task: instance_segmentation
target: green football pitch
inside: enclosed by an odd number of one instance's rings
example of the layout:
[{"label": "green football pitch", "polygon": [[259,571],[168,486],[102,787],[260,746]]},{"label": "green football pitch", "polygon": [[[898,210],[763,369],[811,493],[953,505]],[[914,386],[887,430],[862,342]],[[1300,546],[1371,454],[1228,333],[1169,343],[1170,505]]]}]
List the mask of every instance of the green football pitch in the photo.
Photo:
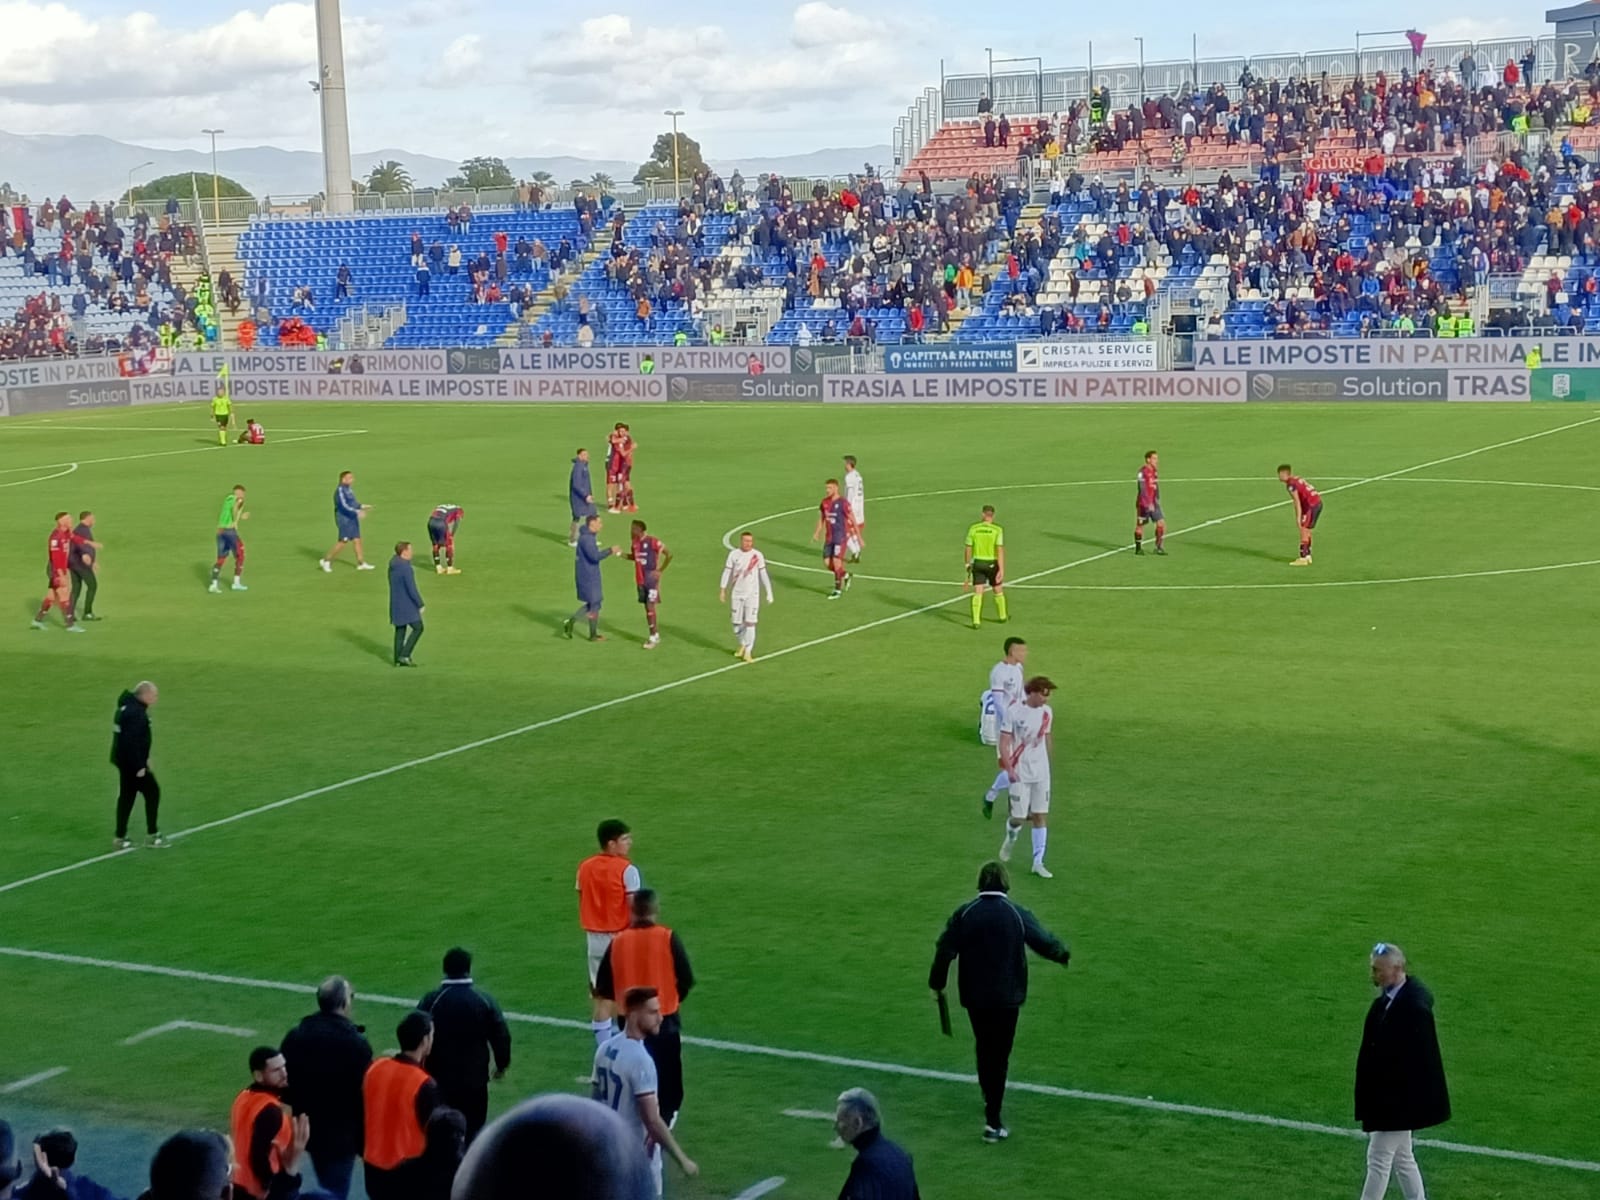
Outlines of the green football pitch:
[{"label": "green football pitch", "polygon": [[[378,1050],[453,943],[475,950],[477,979],[515,1015],[516,1059],[493,1104],[577,1085],[593,1057],[572,875],[604,816],[633,825],[636,861],[692,953],[700,983],[685,1009],[687,1101],[677,1132],[703,1177],[668,1176],[672,1196],[726,1197],[781,1176],[777,1198],[832,1196],[848,1167],[820,1113],[849,1085],[873,1089],[931,1196],[1350,1197],[1359,1189],[1363,1145],[1350,1134],[1352,1075],[1374,941],[1398,940],[1433,991],[1456,1116],[1418,1156],[1438,1196],[1592,1198],[1600,1184],[1595,1126],[1600,729],[1600,417],[1580,407],[1464,405],[870,409],[760,406],[247,405],[271,443],[217,448],[198,408],[142,409],[0,423],[0,526],[10,618],[0,630],[6,684],[0,774],[0,1086],[67,1069],[1,1098],[116,1125],[222,1124],[254,1040],[282,1036],[323,974],[348,973]],[[1012,1070],[1008,1145],[984,1146],[968,1029],[943,1039],[925,982],[935,936],[1001,838],[978,810],[994,761],[976,738],[979,693],[1008,633],[1031,643],[1030,667],[1059,681],[1050,882],[1016,871],[1012,894],[1073,945],[1069,971],[1036,961]],[[663,645],[647,654],[629,563],[605,562],[607,643],[564,640],[559,624],[575,606],[565,493],[569,457],[624,418],[634,425],[640,514],[675,554],[663,584]],[[147,676],[162,687],[153,723],[171,851],[111,855],[110,714],[120,688]],[[384,573],[316,567],[334,536],[330,494],[347,467],[368,504],[367,554],[382,568],[396,539],[417,540],[427,625],[414,672],[391,668]],[[104,620],[79,637],[30,630],[52,516],[97,512]],[[853,590],[831,603],[811,534],[817,498],[847,452],[858,456],[868,491],[868,547]],[[775,565],[754,665],[737,664],[718,585],[726,533],[749,527]],[[959,588],[962,533],[986,501],[1007,529],[1011,623],[972,630]],[[207,594],[216,512],[234,482],[248,486],[246,593]],[[1135,471],[1146,449],[1160,450],[1170,555],[1130,554]],[[1278,462],[1286,460],[1325,492],[1313,568],[1290,569],[1297,542]],[[465,505],[455,578],[427,570],[425,519],[444,500]],[[177,1020],[255,1033],[180,1028],[124,1043]],[[602,541],[626,541],[626,517],[607,517]]]}]

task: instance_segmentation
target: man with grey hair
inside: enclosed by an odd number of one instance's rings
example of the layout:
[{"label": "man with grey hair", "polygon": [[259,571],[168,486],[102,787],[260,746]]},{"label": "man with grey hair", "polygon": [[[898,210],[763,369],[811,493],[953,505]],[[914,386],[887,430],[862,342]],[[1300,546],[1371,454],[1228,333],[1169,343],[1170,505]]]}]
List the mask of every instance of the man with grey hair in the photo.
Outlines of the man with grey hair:
[{"label": "man with grey hair", "polygon": [[345,977],[333,974],[317,988],[318,1011],[304,1018],[282,1041],[282,1053],[292,1068],[287,1098],[295,1114],[311,1116],[311,1137],[307,1148],[321,1189],[343,1200],[348,1196],[355,1164],[363,1146],[363,1081],[374,1054],[362,1028],[351,1020],[354,991]]},{"label": "man with grey hair", "polygon": [[117,800],[114,848],[119,851],[131,849],[133,844],[126,835],[136,796],[143,796],[149,847],[164,848],[170,844],[159,833],[158,820],[161,790],[150,766],[152,735],[148,710],[158,702],[158,688],[147,679],[120,694],[114,715],[110,761],[119,771],[119,791]]},{"label": "man with grey hair", "polygon": [[1445,1123],[1452,1114],[1433,1014],[1433,996],[1420,981],[1408,975],[1404,950],[1391,942],[1378,942],[1370,958],[1371,980],[1380,991],[1368,1010],[1356,1068],[1355,1116],[1369,1136],[1366,1179],[1360,1200],[1383,1200],[1392,1174],[1397,1176],[1405,1200],[1425,1200],[1425,1187],[1413,1153],[1413,1132]]},{"label": "man with grey hair", "polygon": [[854,1148],[857,1154],[838,1200],[921,1200],[911,1158],[905,1151],[882,1134],[880,1109],[875,1096],[865,1089],[851,1088],[838,1097],[835,1118],[835,1127],[840,1139]]}]

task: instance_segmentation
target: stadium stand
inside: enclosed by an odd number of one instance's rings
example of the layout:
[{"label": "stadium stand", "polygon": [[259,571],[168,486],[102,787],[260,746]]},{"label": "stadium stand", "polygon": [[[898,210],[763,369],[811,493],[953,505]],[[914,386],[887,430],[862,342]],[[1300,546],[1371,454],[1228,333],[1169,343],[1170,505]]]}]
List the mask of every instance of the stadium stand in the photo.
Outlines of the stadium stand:
[{"label": "stadium stand", "polygon": [[45,358],[77,354],[114,352],[126,347],[176,341],[182,331],[200,329],[203,299],[173,279],[173,263],[195,254],[194,231],[164,214],[155,221],[141,209],[124,229],[98,202],[81,211],[65,196],[36,205],[13,195],[0,209],[0,313],[12,314],[0,327],[0,359]]}]

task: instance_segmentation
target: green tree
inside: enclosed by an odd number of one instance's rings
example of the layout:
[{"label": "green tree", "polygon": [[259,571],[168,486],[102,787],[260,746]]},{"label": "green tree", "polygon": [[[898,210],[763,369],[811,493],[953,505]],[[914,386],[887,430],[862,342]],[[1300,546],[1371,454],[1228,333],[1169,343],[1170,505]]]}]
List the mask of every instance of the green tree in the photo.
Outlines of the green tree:
[{"label": "green tree", "polygon": [[[642,164],[635,176],[634,182],[643,183],[652,180],[671,180],[674,176],[674,134],[669,131],[656,136],[649,160]],[[677,135],[678,170],[680,178],[687,180],[697,172],[706,168],[699,142],[680,131]]]},{"label": "green tree", "polygon": [[[209,172],[186,173],[157,178],[134,186],[130,193],[124,193],[122,200],[127,203],[131,197],[141,203],[170,199],[191,200],[197,191],[203,201],[212,198],[212,178]],[[217,176],[217,195],[223,199],[253,199],[252,194],[240,184],[228,177]]]},{"label": "green tree", "polygon": [[589,179],[589,185],[594,189],[602,193],[608,193],[615,187],[614,180],[608,175],[603,172],[597,172]]},{"label": "green tree", "polygon": [[364,184],[368,190],[378,193],[395,193],[412,191],[414,184],[408,170],[403,164],[395,160],[389,160],[373,166]]},{"label": "green tree", "polygon": [[533,172],[529,177],[529,182],[545,187],[549,187],[555,185],[555,177],[549,171],[542,170]]},{"label": "green tree", "polygon": [[515,186],[516,179],[503,160],[497,157],[480,156],[467,159],[460,166],[460,173],[446,180],[445,187],[452,189],[475,189],[510,188]]}]

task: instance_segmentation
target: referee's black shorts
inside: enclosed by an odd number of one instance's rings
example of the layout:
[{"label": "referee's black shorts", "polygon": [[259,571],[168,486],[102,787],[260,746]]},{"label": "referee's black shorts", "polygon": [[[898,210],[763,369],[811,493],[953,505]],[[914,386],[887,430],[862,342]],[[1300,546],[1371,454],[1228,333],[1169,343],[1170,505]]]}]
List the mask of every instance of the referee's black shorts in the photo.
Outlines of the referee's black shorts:
[{"label": "referee's black shorts", "polygon": [[974,560],[971,565],[971,580],[973,584],[993,587],[998,585],[999,568],[997,561],[987,560]]}]

